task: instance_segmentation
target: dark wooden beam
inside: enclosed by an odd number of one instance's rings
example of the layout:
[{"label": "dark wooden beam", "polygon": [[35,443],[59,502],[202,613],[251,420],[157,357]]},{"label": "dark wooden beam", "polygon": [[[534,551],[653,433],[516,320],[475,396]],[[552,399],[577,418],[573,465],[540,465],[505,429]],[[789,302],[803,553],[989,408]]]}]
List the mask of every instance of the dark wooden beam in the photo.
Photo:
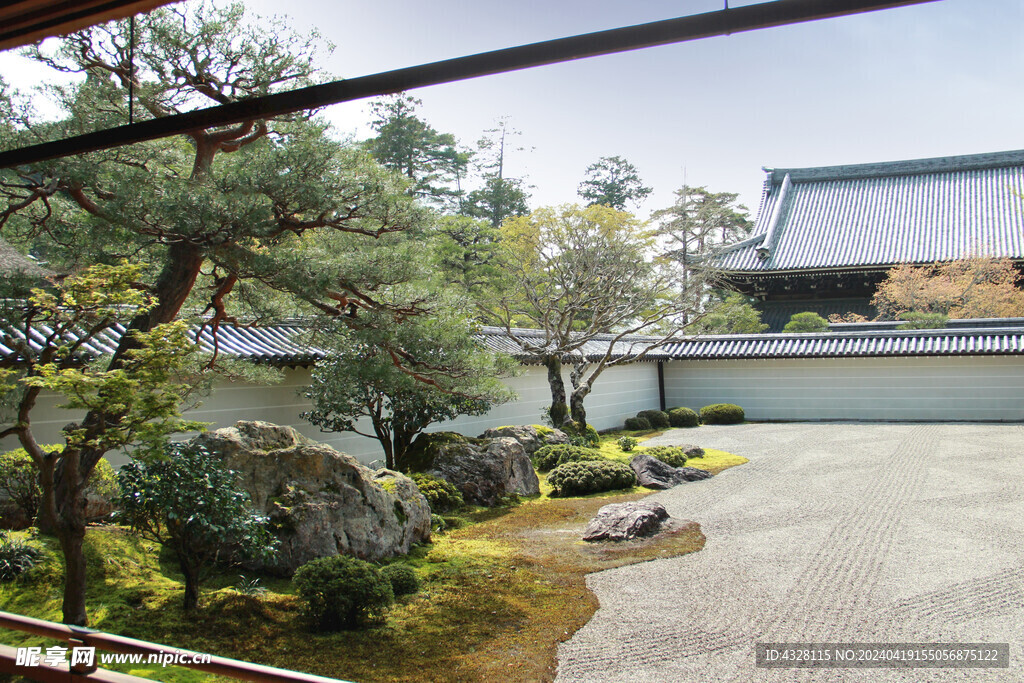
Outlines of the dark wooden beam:
[{"label": "dark wooden beam", "polygon": [[0,153],[0,168],[6,168],[245,121],[259,119],[433,85],[572,60],[789,24],[937,1],[933,0],[778,0],[769,2],[530,44],[299,89],[105,130]]},{"label": "dark wooden beam", "polygon": [[89,26],[135,15],[178,0],[18,0],[0,4],[0,50],[6,50],[30,44],[48,37],[65,34],[80,30]]}]

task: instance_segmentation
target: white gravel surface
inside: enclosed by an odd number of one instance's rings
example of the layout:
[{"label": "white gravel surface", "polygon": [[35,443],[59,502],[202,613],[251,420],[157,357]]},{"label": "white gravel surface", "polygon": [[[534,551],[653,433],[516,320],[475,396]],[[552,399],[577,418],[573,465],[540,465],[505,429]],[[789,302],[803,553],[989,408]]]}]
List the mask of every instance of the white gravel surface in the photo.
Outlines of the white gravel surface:
[{"label": "white gravel surface", "polygon": [[[1024,425],[936,424],[750,424],[671,431],[656,440],[659,444],[690,443],[740,454],[751,460],[710,480],[685,484],[650,497],[664,504],[673,517],[698,521],[708,540],[702,551],[678,558],[645,563],[589,575],[588,584],[600,600],[600,608],[588,624],[559,648],[558,682],[717,682],[918,681],[1024,682]],[[1010,669],[759,669],[754,666],[754,643],[759,642],[919,642],[1010,643]]]}]

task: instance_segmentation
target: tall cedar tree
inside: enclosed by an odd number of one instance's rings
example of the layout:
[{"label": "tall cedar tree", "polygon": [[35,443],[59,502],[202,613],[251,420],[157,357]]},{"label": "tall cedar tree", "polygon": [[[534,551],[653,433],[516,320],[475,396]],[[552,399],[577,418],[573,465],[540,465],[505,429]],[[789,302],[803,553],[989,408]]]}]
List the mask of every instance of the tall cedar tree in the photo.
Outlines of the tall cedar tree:
[{"label": "tall cedar tree", "polygon": [[370,126],[378,134],[365,142],[366,148],[379,163],[409,179],[412,192],[418,197],[436,205],[449,208],[461,206],[462,201],[462,184],[465,180],[470,154],[459,149],[455,137],[446,133],[440,133],[416,115],[416,110],[423,102],[404,93],[400,93],[375,101],[371,106],[372,121]]},{"label": "tall cedar tree", "polygon": [[478,141],[477,166],[484,180],[484,186],[469,193],[461,213],[486,221],[494,228],[499,228],[506,218],[525,215],[528,211],[527,203],[529,196],[525,189],[524,179],[507,176],[505,167],[507,152],[522,151],[523,147],[513,147],[510,140],[522,133],[510,126],[508,119],[503,117],[498,120],[495,128],[486,130],[484,136]]},{"label": "tall cedar tree", "polygon": [[628,204],[638,205],[652,192],[652,188],[644,186],[634,165],[620,156],[602,157],[586,169],[586,178],[578,187],[578,195],[589,203],[587,205],[600,204],[622,211],[626,210]]},{"label": "tall cedar tree", "polygon": [[[423,217],[398,178],[369,159],[365,152],[347,148],[328,136],[326,124],[298,115],[275,120],[253,119],[235,125],[194,131],[182,136],[46,162],[0,173],[0,193],[7,205],[0,212],[0,229],[10,242],[33,245],[58,269],[71,270],[88,263],[112,263],[125,256],[155,264],[137,282],[156,302],[127,322],[128,329],[141,334],[174,320],[186,305],[206,310],[211,327],[232,319],[232,293],[286,292],[308,309],[334,316],[354,314],[357,309],[395,311],[400,317],[420,312],[415,299],[397,302],[384,296],[393,283],[408,278],[409,253],[378,251],[368,256],[366,242],[385,242],[391,234],[418,229]],[[158,118],[213,104],[223,104],[312,84],[315,37],[299,38],[279,24],[255,26],[244,20],[241,4],[222,9],[191,3],[158,10],[136,19],[133,66],[127,21],[94,27],[29,50],[32,58],[58,71],[85,76],[82,81],[50,90],[66,116],[57,122],[36,122],[19,107],[5,107],[8,146],[122,125],[128,120],[128,86],[133,86],[136,119]],[[85,561],[81,548],[85,532],[81,486],[108,446],[99,436],[124,416],[115,408],[93,408],[75,427],[75,437],[55,459],[55,527],[64,549],[67,568],[63,613],[66,623],[85,624]],[[50,462],[31,436],[30,405],[14,429],[24,448],[39,461]],[[108,362],[108,370],[122,369],[139,340],[127,333]]]}]

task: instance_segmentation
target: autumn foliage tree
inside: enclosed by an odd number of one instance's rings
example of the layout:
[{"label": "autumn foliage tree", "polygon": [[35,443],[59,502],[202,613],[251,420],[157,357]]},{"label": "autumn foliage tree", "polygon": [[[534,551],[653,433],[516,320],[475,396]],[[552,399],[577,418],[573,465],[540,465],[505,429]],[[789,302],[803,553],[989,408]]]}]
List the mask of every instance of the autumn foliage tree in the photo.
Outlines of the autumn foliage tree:
[{"label": "autumn foliage tree", "polygon": [[979,256],[971,256],[958,260],[932,265],[915,266],[904,264],[891,269],[886,279],[880,284],[872,302],[879,312],[879,318],[885,320],[899,319],[906,313],[938,314],[951,318],[998,318],[1024,316],[1024,290],[1016,287],[1021,275],[1010,259]]}]

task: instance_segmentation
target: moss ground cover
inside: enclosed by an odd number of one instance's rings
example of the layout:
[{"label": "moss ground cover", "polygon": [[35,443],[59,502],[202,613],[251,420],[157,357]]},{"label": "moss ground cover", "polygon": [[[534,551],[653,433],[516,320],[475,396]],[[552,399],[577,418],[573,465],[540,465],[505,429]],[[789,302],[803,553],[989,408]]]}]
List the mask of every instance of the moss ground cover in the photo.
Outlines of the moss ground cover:
[{"label": "moss ground cover", "polygon": [[[585,585],[585,575],[592,571],[698,551],[705,541],[699,529],[689,528],[653,539],[608,545],[586,544],[579,540],[582,528],[603,504],[642,498],[650,491],[636,490],[553,500],[546,494],[510,507],[464,511],[450,520],[453,528],[405,558],[419,576],[422,591],[399,599],[383,625],[363,630],[311,634],[301,617],[300,605],[289,580],[259,577],[265,593],[248,596],[231,588],[241,582],[238,571],[219,573],[206,581],[198,610],[188,616],[181,610],[182,578],[173,558],[115,526],[91,527],[86,537],[91,580],[87,604],[93,628],[188,649],[356,681],[542,681],[554,678],[556,647],[590,619],[598,604]],[[50,557],[24,580],[0,584],[0,609],[47,619],[60,620],[60,555],[55,543],[43,538]],[[172,683],[222,679],[181,668],[124,667],[119,670]],[[704,460],[692,464],[715,471],[746,461],[741,457],[710,450]],[[0,631],[0,640],[11,645],[52,645],[56,643],[9,631]],[[630,455],[617,450],[614,436],[604,437],[601,451],[627,462]]]}]

